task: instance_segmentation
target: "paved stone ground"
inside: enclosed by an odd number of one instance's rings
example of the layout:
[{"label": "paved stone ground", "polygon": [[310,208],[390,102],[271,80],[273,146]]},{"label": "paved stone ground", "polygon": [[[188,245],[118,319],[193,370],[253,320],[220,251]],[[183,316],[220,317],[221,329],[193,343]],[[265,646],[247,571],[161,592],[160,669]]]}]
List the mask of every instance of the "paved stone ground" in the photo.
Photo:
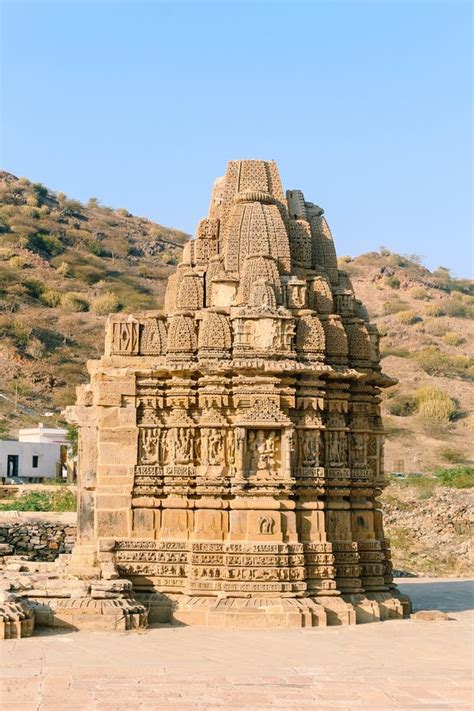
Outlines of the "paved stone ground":
[{"label": "paved stone ground", "polygon": [[417,622],[413,620],[393,621],[356,626],[295,630],[216,630],[192,627],[157,627],[143,633],[44,632],[30,639],[4,641],[0,647],[3,688],[0,697],[1,707],[9,711],[92,711],[220,709],[431,709],[466,709],[474,707],[472,691],[473,614],[474,587],[471,581],[449,580],[405,579],[399,581],[401,590],[411,595],[415,609],[440,609],[450,613],[451,621]]}]

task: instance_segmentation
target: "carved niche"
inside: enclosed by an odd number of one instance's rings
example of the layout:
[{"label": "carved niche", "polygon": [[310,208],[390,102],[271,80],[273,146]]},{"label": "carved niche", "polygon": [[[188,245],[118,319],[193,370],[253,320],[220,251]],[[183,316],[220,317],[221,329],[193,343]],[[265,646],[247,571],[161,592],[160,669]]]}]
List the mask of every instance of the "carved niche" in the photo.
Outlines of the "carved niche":
[{"label": "carved niche", "polygon": [[154,319],[146,319],[141,328],[140,344],[139,353],[142,355],[162,355],[166,354],[167,339],[166,326],[164,320],[152,318]]},{"label": "carved niche", "polygon": [[299,451],[299,459],[301,467],[320,467],[320,431],[317,429],[303,429],[298,431]]},{"label": "carved niche", "polygon": [[247,459],[246,464],[246,471],[249,475],[268,476],[276,473],[280,469],[281,461],[281,432],[276,430],[254,429],[247,430],[246,454]]},{"label": "carved niche", "polygon": [[347,439],[347,433],[345,429],[345,420],[343,415],[334,413],[329,416],[328,425],[325,433],[326,439],[326,462],[331,467],[343,467],[347,465],[348,444]]},{"label": "carved niche", "polygon": [[229,357],[232,344],[232,339],[229,319],[226,315],[215,312],[207,312],[199,327],[198,347],[200,357]]},{"label": "carved niche", "polygon": [[296,352],[320,359],[324,358],[326,339],[324,329],[321,322],[316,316],[310,314],[306,314],[301,316],[298,320],[296,335]]}]

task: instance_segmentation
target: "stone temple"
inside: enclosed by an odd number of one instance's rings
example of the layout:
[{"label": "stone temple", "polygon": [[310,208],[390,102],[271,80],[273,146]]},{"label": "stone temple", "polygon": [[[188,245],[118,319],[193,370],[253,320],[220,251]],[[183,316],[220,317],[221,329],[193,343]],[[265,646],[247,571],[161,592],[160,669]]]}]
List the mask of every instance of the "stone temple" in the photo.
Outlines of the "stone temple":
[{"label": "stone temple", "polygon": [[78,542],[66,568],[80,580],[92,580],[92,589],[138,610],[143,620],[222,626],[315,626],[347,624],[400,617],[409,612],[409,601],[399,594],[392,581],[389,546],[384,534],[378,497],[383,487],[383,430],[380,412],[380,391],[395,382],[381,373],[377,331],[361,302],[356,299],[348,274],[338,269],[335,246],[322,208],[306,200],[300,189],[284,192],[274,161],[233,160],[214,186],[207,218],[200,221],[167,288],[164,310],[109,317],[104,357],[88,364],[90,384],[78,388],[78,402],[68,416],[80,426]]}]

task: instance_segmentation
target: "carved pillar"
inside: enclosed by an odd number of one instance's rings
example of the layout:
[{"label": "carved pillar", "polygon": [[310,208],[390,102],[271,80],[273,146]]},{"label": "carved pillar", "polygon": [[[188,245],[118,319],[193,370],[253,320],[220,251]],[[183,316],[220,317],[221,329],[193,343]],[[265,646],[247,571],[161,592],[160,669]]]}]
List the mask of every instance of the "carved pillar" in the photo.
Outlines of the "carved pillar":
[{"label": "carved pillar", "polygon": [[246,432],[245,428],[241,427],[235,427],[235,460],[236,474],[237,478],[244,478],[245,469],[246,449]]},{"label": "carved pillar", "polygon": [[281,453],[282,467],[282,471],[283,477],[287,479],[291,478],[293,474],[294,456],[296,445],[296,440],[295,429],[292,427],[286,427],[283,432],[281,445],[282,449]]}]

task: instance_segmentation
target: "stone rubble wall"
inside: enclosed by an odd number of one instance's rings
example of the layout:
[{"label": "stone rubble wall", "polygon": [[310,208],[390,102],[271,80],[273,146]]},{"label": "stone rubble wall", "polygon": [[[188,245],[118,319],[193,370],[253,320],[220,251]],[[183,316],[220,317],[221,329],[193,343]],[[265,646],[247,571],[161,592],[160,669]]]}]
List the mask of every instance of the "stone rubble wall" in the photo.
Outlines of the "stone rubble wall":
[{"label": "stone rubble wall", "polygon": [[8,556],[25,556],[32,561],[42,561],[53,562],[61,553],[70,553],[74,545],[76,536],[76,514],[56,514],[52,515],[24,512],[14,512],[15,516],[3,514],[0,518],[0,560],[2,557],[4,563],[8,562]]}]

